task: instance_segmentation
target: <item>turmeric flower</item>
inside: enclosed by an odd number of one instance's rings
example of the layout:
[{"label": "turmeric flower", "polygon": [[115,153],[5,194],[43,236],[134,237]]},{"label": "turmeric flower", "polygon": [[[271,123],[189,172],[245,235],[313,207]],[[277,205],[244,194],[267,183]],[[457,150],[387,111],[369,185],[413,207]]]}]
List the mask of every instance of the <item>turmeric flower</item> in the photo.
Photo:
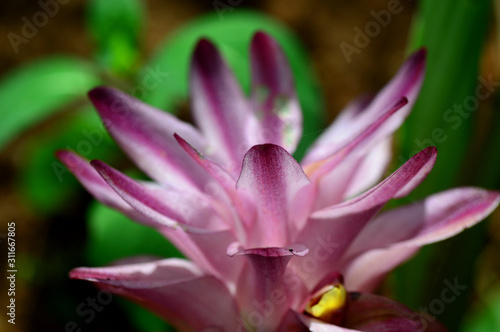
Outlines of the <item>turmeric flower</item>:
[{"label": "turmeric flower", "polygon": [[389,271],[415,254],[421,246],[448,238],[484,219],[499,204],[499,193],[473,188],[459,188],[435,194],[419,202],[384,212],[379,211],[390,199],[404,197],[423,181],[434,165],[438,153],[433,146],[418,153],[380,183],[390,159],[391,134],[401,125],[415,101],[424,76],[425,50],[413,54],[381,92],[373,98],[364,97],[350,104],[312,146],[300,165],[292,156],[301,135],[302,117],[290,70],[283,53],[275,41],[264,33],[255,33],[250,49],[252,88],[250,97],[245,96],[216,48],[207,40],[200,40],[193,54],[190,81],[191,103],[195,127],[112,88],[100,86],[88,93],[108,131],[128,155],[152,180],[145,182],[132,179],[101,161],[89,162],[69,151],[62,151],[57,154],[88,191],[103,203],[122,212],[139,223],[155,228],[180,249],[187,259],[157,259],[141,257],[126,259],[108,267],[73,269],[69,277],[95,282],[98,286],[124,296],[150,309],[182,331],[407,331],[440,330],[439,324],[429,324],[403,305],[371,293]]}]

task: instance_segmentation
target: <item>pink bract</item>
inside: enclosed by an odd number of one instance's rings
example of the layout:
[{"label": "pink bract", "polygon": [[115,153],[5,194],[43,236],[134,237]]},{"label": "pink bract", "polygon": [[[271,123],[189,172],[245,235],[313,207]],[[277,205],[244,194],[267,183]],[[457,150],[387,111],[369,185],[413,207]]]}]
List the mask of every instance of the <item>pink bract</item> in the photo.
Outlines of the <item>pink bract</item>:
[{"label": "pink bract", "polygon": [[[88,93],[111,135],[127,154],[152,180],[148,182],[134,180],[101,161],[89,162],[69,151],[58,151],[58,157],[99,201],[125,214],[139,223],[155,228],[179,248],[188,259],[129,258],[109,267],[73,269],[70,278],[88,280],[139,303],[158,314],[181,331],[402,331],[441,330],[440,324],[425,324],[419,316],[404,306],[386,298],[370,294],[389,271],[415,254],[421,246],[448,238],[477,223],[493,211],[500,201],[499,193],[476,188],[458,188],[436,194],[416,203],[380,213],[380,209],[391,199],[404,197],[423,181],[434,165],[437,155],[434,146],[422,150],[381,182],[391,157],[391,136],[408,115],[418,94],[424,76],[425,50],[418,51],[407,60],[393,79],[373,99],[364,97],[351,103],[311,147],[300,165],[292,156],[302,133],[302,114],[287,61],[277,42],[260,31],[252,39],[250,51],[252,82],[251,96],[245,97],[232,73],[214,46],[208,40],[200,40],[194,52],[190,76],[192,112],[196,127],[141,102],[113,88],[99,87]],[[339,279],[342,274],[348,293],[346,303],[335,322],[318,319],[303,311],[318,289]]]}]

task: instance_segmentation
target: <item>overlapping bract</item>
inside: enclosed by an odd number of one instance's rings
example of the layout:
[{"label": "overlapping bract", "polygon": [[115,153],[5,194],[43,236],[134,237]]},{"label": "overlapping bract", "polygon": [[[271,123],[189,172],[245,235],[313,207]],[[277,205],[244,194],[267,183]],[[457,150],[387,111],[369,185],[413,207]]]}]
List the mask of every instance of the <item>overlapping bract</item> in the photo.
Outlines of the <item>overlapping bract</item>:
[{"label": "overlapping bract", "polygon": [[[88,93],[110,134],[136,164],[151,178],[151,182],[136,181],[100,161],[88,162],[70,151],[61,151],[57,155],[99,201],[122,212],[138,222],[155,228],[178,247],[189,260],[134,258],[104,268],[78,268],[69,273],[72,278],[89,280],[146,306],[183,331],[350,331],[354,329],[394,331],[420,331],[423,326],[417,315],[402,305],[370,293],[390,270],[413,255],[421,246],[450,237],[482,220],[499,204],[499,193],[473,188],[461,188],[439,193],[411,205],[380,213],[381,208],[391,199],[407,196],[431,171],[437,156],[436,148],[430,147],[415,155],[386,179],[377,184],[383,176],[391,156],[390,137],[410,112],[423,80],[426,51],[415,52],[405,63],[394,78],[373,98],[364,97],[351,103],[308,151],[301,165],[291,156],[301,136],[301,111],[285,56],[272,38],[260,32],[255,34],[251,44],[252,91],[249,99],[245,96],[215,47],[207,40],[200,40],[193,55],[191,75],[191,99],[196,128],[111,88],[101,86]],[[319,320],[302,313],[314,291],[342,273],[349,293],[345,315],[340,326]]]}]

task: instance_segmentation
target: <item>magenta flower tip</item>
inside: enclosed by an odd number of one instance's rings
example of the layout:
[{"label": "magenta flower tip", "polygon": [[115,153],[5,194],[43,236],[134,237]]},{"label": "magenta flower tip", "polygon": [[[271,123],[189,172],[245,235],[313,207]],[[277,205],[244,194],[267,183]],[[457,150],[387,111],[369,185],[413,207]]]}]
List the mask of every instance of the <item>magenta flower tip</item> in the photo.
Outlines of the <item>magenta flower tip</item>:
[{"label": "magenta flower tip", "polygon": [[[200,39],[197,44],[194,51],[192,61],[194,66],[198,68],[203,72],[208,75],[213,68],[215,72],[217,63],[221,61],[218,51],[215,46],[212,42],[206,39]],[[216,74],[216,72],[213,73]]]},{"label": "magenta flower tip", "polygon": [[88,95],[92,102],[97,101],[106,101],[109,97],[109,96],[115,89],[111,87],[107,86],[98,86],[89,91]]}]

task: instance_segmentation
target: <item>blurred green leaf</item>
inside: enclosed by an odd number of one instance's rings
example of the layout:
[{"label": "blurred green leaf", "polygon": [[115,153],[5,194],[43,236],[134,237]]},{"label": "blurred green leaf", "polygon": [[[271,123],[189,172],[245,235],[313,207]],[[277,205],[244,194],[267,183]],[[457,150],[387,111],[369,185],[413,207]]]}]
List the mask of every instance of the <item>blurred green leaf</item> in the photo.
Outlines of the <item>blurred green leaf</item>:
[{"label": "blurred green leaf", "polygon": [[141,0],[91,0],[88,4],[87,24],[92,36],[97,44],[97,57],[99,62],[105,67],[118,74],[131,74],[136,68],[139,52],[140,36],[144,19],[144,9]]},{"label": "blurred green leaf", "polygon": [[[188,98],[188,74],[192,53],[197,41],[205,36],[216,44],[239,80],[244,90],[248,93],[250,85],[249,52],[249,44],[254,33],[259,30],[265,31],[277,39],[284,50],[291,65],[294,74],[296,87],[304,115],[304,131],[303,138],[296,154],[297,159],[301,157],[305,149],[318,135],[320,130],[324,128],[323,107],[323,100],[312,71],[309,59],[298,39],[286,28],[278,22],[266,16],[253,12],[238,9],[225,15],[222,22],[217,12],[198,19],[183,27],[167,38],[164,44],[140,73],[137,81],[140,85],[136,87],[136,96],[157,107],[171,111]],[[148,90],[144,80],[152,78],[157,78],[154,88]],[[156,71],[164,76],[153,76]]]},{"label": "blurred green leaf", "polygon": [[133,302],[131,302],[125,299],[119,298],[118,300],[120,304],[127,312],[128,319],[134,323],[138,331],[155,331],[170,332],[175,330],[168,325],[165,321],[154,314],[150,311],[139,305]]},{"label": "blurred green leaf", "polygon": [[88,239],[86,251],[86,255],[90,265],[101,266],[116,260],[133,256],[144,255],[164,257],[182,257],[178,250],[154,229],[138,224],[132,221],[122,214],[103,205],[95,201],[91,206],[88,213]]},{"label": "blurred green leaf", "polygon": [[118,151],[114,143],[106,132],[93,108],[88,107],[68,114],[67,118],[63,119],[30,138],[23,147],[22,166],[20,171],[21,187],[24,196],[33,206],[38,213],[48,214],[63,208],[71,198],[75,188],[81,187],[71,173],[55,158],[54,151],[61,149],[67,149],[72,150],[89,159],[103,158],[110,160]]},{"label": "blurred green leaf", "polygon": [[500,151],[500,130],[496,129],[500,127],[500,91],[497,91],[495,95],[495,104],[492,111],[494,115],[491,119],[492,123],[490,132],[482,149],[482,158],[480,161],[480,171],[475,174],[479,186],[498,190],[500,187],[500,154],[497,152]]},{"label": "blurred green leaf", "polygon": [[[424,0],[419,2],[419,9],[413,25],[413,35],[410,44],[412,49],[426,47],[428,51],[426,78],[419,98],[411,114],[402,129],[400,162],[407,159],[416,152],[430,145],[436,146],[439,152],[436,164],[429,176],[412,194],[409,199],[414,200],[442,190],[448,189],[460,183],[459,178],[471,140],[473,126],[476,116],[474,102],[479,102],[475,88],[481,83],[478,79],[479,71],[479,63],[489,23],[492,2],[488,0],[469,1],[465,0],[446,0],[440,1]],[[433,299],[440,296],[443,287],[442,280],[458,278],[461,284],[472,285],[472,264],[480,249],[484,234],[484,225],[480,225],[452,239],[439,244],[424,248],[417,257],[397,270],[398,296],[401,301],[415,309],[429,305]],[[437,317],[451,330],[457,329],[467,304],[468,295],[464,293],[451,304],[447,304],[446,310]]]},{"label": "blurred green leaf", "polygon": [[0,121],[0,149],[23,130],[45,118],[79,97],[83,97],[89,89],[99,84],[99,79],[93,67],[79,59],[67,57],[54,57],[37,61],[8,73],[0,82],[0,100],[2,104],[2,121]]},{"label": "blurred green leaf", "polygon": [[[428,193],[446,189],[456,183],[469,144],[475,116],[474,111],[467,111],[469,98],[476,98],[476,87],[482,82],[478,81],[480,56],[482,52],[489,23],[489,14],[492,9],[490,0],[481,0],[472,2],[467,0],[448,0],[440,1],[424,0],[419,3],[420,7],[414,26],[413,38],[411,44],[412,49],[426,46],[428,53],[426,75],[423,87],[414,109],[403,126],[401,151],[403,159],[407,159],[416,152],[431,144],[439,149],[439,156],[435,166],[428,179],[416,191],[419,197],[425,197]],[[461,112],[455,105],[462,106]],[[438,135],[436,131],[443,132]]]},{"label": "blurred green leaf", "polygon": [[462,332],[481,332],[500,331],[500,288],[496,288],[489,293],[487,298],[481,300],[482,305],[474,310],[471,315],[467,317],[463,326],[460,330]]}]

